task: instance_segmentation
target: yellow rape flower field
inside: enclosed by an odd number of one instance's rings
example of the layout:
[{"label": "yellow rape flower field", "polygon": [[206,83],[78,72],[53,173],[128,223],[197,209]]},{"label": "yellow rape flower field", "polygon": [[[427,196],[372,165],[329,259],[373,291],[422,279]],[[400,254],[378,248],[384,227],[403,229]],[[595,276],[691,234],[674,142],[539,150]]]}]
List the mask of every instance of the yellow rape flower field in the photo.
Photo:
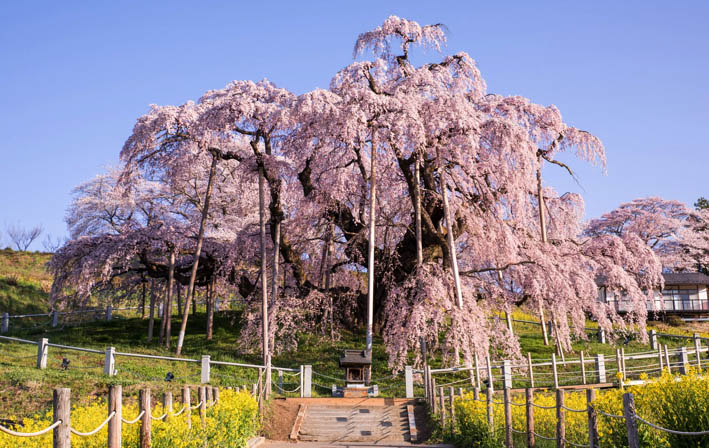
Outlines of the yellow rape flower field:
[{"label": "yellow rape flower field", "polygon": [[[688,375],[677,377],[666,372],[659,378],[640,386],[599,391],[593,405],[597,410],[616,415],[623,415],[622,395],[627,392],[633,392],[637,415],[661,427],[688,432],[709,430],[709,376],[706,371],[691,370]],[[488,427],[486,403],[474,400],[473,394],[469,393],[455,400],[456,432],[453,438],[457,446],[474,447],[504,447],[504,405],[493,405],[494,429]],[[641,446],[662,448],[709,447],[709,436],[697,436],[675,435],[657,430],[638,422]],[[600,446],[605,448],[628,447],[625,420],[607,417],[599,413],[598,422]],[[587,413],[566,411],[566,440],[579,445],[588,444],[588,426]],[[556,410],[534,408],[535,433],[554,439],[556,431]],[[586,391],[576,392],[566,392],[564,403],[566,407],[579,410],[586,409]],[[512,406],[513,428],[517,431],[526,431],[526,410],[524,406]],[[555,406],[555,394],[548,392],[536,392],[533,401],[540,406]],[[515,446],[526,446],[526,435],[515,434]],[[536,447],[555,446],[555,442],[537,438]],[[524,404],[524,394],[512,396],[513,403]]]},{"label": "yellow rape flower field", "polygon": [[[152,447],[157,448],[202,448],[206,446],[233,448],[245,447],[248,439],[255,435],[259,429],[258,407],[254,398],[246,392],[238,392],[230,390],[221,390],[219,402],[207,409],[206,424],[202,429],[198,408],[191,411],[192,429],[188,428],[186,414],[171,417],[165,421],[152,420]],[[71,427],[80,432],[87,432],[99,426],[107,418],[107,405],[105,400],[95,400],[86,405],[73,407],[71,413]],[[51,431],[45,435],[34,437],[16,437],[0,432],[0,448],[42,448],[53,445]],[[105,447],[107,443],[107,425],[92,436],[82,437],[72,434],[71,439],[72,447],[83,448],[94,448]],[[23,427],[12,428],[18,432],[34,432],[52,425],[52,410],[45,414],[23,419]],[[122,438],[124,447],[139,447],[140,422],[132,425],[123,424]],[[128,397],[124,397],[123,418],[130,421],[136,418],[139,414],[137,402],[124,404]],[[157,417],[165,414],[161,404],[153,407],[152,415]],[[175,403],[173,412],[178,412],[182,407],[182,403]]]}]

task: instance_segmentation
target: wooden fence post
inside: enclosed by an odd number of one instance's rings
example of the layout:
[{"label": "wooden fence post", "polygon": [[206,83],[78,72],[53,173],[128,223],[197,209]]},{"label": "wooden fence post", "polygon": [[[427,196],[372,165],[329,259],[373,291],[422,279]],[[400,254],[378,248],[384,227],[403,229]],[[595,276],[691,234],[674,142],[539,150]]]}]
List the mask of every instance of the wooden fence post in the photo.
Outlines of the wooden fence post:
[{"label": "wooden fence post", "polygon": [[122,444],[121,438],[122,434],[122,385],[109,386],[108,403],[108,415],[115,411],[115,416],[108,422],[108,448],[121,448]]},{"label": "wooden fence post", "polygon": [[513,421],[512,422],[511,395],[510,388],[505,387],[503,391],[504,401],[505,432],[505,446],[508,448],[513,448],[513,433],[512,429]]},{"label": "wooden fence post", "polygon": [[599,326],[598,329],[598,337],[599,343],[604,344],[606,344],[606,334],[604,329]]},{"label": "wooden fence post", "polygon": [[669,358],[669,351],[667,346],[665,343],[664,348],[665,363],[668,371],[670,374],[672,371],[671,364]]},{"label": "wooden fence post", "polygon": [[201,360],[201,384],[205,384],[210,382],[210,355],[202,355]]},{"label": "wooden fence post", "polygon": [[488,378],[488,388],[494,391],[494,381],[492,373],[492,368],[489,353],[486,357],[487,368]]},{"label": "wooden fence post", "polygon": [[512,388],[512,372],[511,361],[504,359],[502,368],[503,384],[503,388]]},{"label": "wooden fence post", "polygon": [[283,372],[282,370],[278,370],[278,393],[280,394],[284,394],[283,383]]},{"label": "wooden fence post", "polygon": [[622,347],[620,349],[622,366],[623,368],[623,379],[626,380],[628,379],[627,375],[626,362],[625,349],[626,348]]},{"label": "wooden fence post", "polygon": [[564,389],[556,389],[556,409],[557,419],[556,438],[556,442],[557,448],[565,448],[566,444],[565,437],[566,433],[565,428],[565,410],[563,409],[564,403]]},{"label": "wooden fence post", "polygon": [[660,371],[660,375],[661,375],[663,370],[664,370],[663,361],[663,357],[662,348],[659,344],[657,348],[658,352],[659,366]]},{"label": "wooden fence post", "polygon": [[650,330],[650,334],[649,336],[650,342],[650,346],[651,350],[657,350],[658,346],[657,339],[657,334],[656,330]]},{"label": "wooden fence post", "polygon": [[218,387],[214,387],[213,390],[213,396],[215,404],[218,404],[219,402],[219,389]]},{"label": "wooden fence post", "polygon": [[152,446],[151,439],[151,393],[150,389],[142,389],[139,393],[139,402],[140,409],[143,413],[141,420],[140,435],[140,448],[149,448]]},{"label": "wooden fence post", "polygon": [[163,411],[166,415],[164,420],[166,421],[170,419],[173,411],[173,401],[172,392],[168,391],[164,392],[162,397]]},{"label": "wooden fence post", "polygon": [[206,426],[206,404],[207,406],[206,399],[206,386],[199,386],[198,393],[198,397],[200,405],[199,410],[200,417],[201,423],[203,430]]},{"label": "wooden fence post", "polygon": [[299,379],[300,381],[300,397],[303,398],[304,398],[304,380],[303,382],[304,374],[304,366],[302,365],[300,365]]},{"label": "wooden fence post", "polygon": [[444,393],[444,388],[441,386],[439,389],[439,396],[440,418],[441,428],[445,430],[446,424],[446,411]]},{"label": "wooden fence post", "polygon": [[476,387],[476,388],[473,389],[473,395],[475,400],[479,400],[480,390],[480,389]]},{"label": "wooden fence post", "polygon": [[581,368],[582,384],[587,384],[586,376],[585,361],[583,351],[583,349],[580,353],[580,364]]},{"label": "wooden fence post", "polygon": [[454,388],[453,386],[449,386],[450,400],[450,422],[451,432],[452,434],[455,430],[455,416],[454,401],[455,397]]},{"label": "wooden fence post", "polygon": [[104,374],[110,376],[114,376],[116,370],[115,367],[115,347],[108,347],[105,349],[104,370]]},{"label": "wooden fence post", "polygon": [[553,375],[554,389],[558,389],[559,385],[558,378],[557,365],[556,356],[553,352],[552,355],[552,363]]},{"label": "wooden fence post", "polygon": [[526,414],[527,432],[527,444],[529,448],[535,448],[534,421],[533,396],[533,389],[528,387],[525,391]]},{"label": "wooden fence post", "polygon": [[681,347],[679,351],[679,356],[680,360],[679,373],[685,376],[688,372],[689,362],[687,348],[685,347]]},{"label": "wooden fence post", "polygon": [[479,361],[477,353],[478,352],[474,353],[474,358],[475,378],[475,386],[477,389],[481,389],[481,382],[479,366]]},{"label": "wooden fence post", "polygon": [[303,379],[304,397],[308,398],[312,396],[312,365],[304,365],[303,375]]},{"label": "wooden fence post", "polygon": [[627,434],[629,448],[640,448],[639,438],[637,424],[635,417],[635,405],[632,393],[625,393],[623,396],[623,405]]},{"label": "wooden fence post", "polygon": [[182,393],[182,398],[183,406],[185,406],[185,410],[184,412],[188,428],[192,428],[191,415],[191,403],[190,390],[189,386],[183,386]]},{"label": "wooden fence post", "polygon": [[595,357],[595,363],[597,374],[597,380],[599,384],[605,383],[607,381],[606,376],[605,363],[604,354],[597,354]]},{"label": "wooden fence post", "polygon": [[534,387],[534,383],[533,366],[531,358],[531,353],[527,353],[528,373],[530,383],[529,387],[533,388]]},{"label": "wooden fence post", "polygon": [[413,366],[405,366],[405,398],[414,398],[413,379]]},{"label": "wooden fence post", "polygon": [[43,338],[39,341],[38,346],[37,355],[37,369],[45,369],[47,365],[48,349],[49,348],[48,343],[48,338]]},{"label": "wooden fence post", "polygon": [[588,423],[589,444],[590,448],[598,448],[599,442],[597,419],[597,414],[595,409],[592,404],[596,397],[596,393],[595,389],[587,389],[586,392]]},{"label": "wooden fence post", "polygon": [[9,313],[5,312],[7,313],[3,313],[2,318],[2,323],[0,329],[0,333],[7,333],[9,330]]},{"label": "wooden fence post", "polygon": [[212,388],[209,386],[205,386],[206,404],[207,407],[211,407],[213,405],[213,401]]},{"label": "wooden fence post", "polygon": [[70,400],[70,389],[66,388],[59,388],[53,390],[53,420],[56,424],[60,419],[62,423],[53,429],[53,448],[70,448],[71,441],[70,424],[70,411],[71,407]]},{"label": "wooden fence post", "polygon": [[58,318],[59,314],[58,311],[55,310],[51,312],[51,326],[54,328],[58,326]]},{"label": "wooden fence post", "polygon": [[431,407],[431,408],[435,410],[436,405],[435,401],[435,397],[436,393],[435,390],[436,388],[435,379],[431,370],[432,370],[430,364],[428,367],[429,393],[429,399]]},{"label": "wooden fence post", "polygon": [[493,390],[489,386],[486,390],[486,396],[487,416],[488,424],[490,431],[494,431],[494,423],[493,400]]},{"label": "wooden fence post", "polygon": [[108,304],[106,308],[105,317],[106,321],[111,321],[112,319],[112,314],[113,310],[112,305]]},{"label": "wooden fence post", "polygon": [[621,354],[620,349],[616,348],[616,360],[618,377],[619,385],[622,388],[624,384],[624,377],[623,366],[621,358]]}]

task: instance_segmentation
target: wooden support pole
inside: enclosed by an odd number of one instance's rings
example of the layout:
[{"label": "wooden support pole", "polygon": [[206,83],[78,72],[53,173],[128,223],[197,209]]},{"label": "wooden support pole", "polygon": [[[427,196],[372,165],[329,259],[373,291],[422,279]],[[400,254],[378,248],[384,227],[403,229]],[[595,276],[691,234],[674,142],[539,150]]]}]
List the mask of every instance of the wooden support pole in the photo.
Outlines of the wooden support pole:
[{"label": "wooden support pole", "polygon": [[533,388],[534,386],[534,381],[533,366],[531,357],[531,353],[527,353],[528,373],[530,385],[529,387]]},{"label": "wooden support pole", "polygon": [[488,389],[495,391],[494,390],[494,381],[492,373],[492,368],[489,353],[486,357],[486,361],[488,378]]},{"label": "wooden support pole", "polygon": [[554,389],[558,389],[559,385],[558,378],[557,363],[556,356],[553,352],[552,355],[552,363],[553,375]]},{"label": "wooden support pole", "polygon": [[494,431],[494,425],[493,394],[493,390],[488,387],[486,391],[486,398],[487,416],[488,424],[490,431]]},{"label": "wooden support pole", "polygon": [[624,379],[623,364],[621,358],[621,354],[620,349],[616,348],[616,361],[618,377],[619,385],[622,388],[624,384]]},{"label": "wooden support pole", "polygon": [[49,348],[48,343],[48,338],[41,338],[37,346],[38,347],[37,354],[37,369],[45,369],[47,365],[48,349]]},{"label": "wooden support pole", "polygon": [[475,385],[474,385],[477,389],[481,389],[481,382],[479,365],[479,361],[477,353],[475,353],[474,356],[475,381]]},{"label": "wooden support pole", "polygon": [[620,349],[622,366],[623,368],[623,379],[626,380],[627,380],[627,376],[626,361],[625,351],[624,347],[621,347]]},{"label": "wooden support pole", "polygon": [[439,402],[440,412],[439,410],[440,416],[440,420],[441,428],[445,430],[446,424],[446,410],[444,394],[444,388],[441,386],[439,389]]},{"label": "wooden support pole", "polygon": [[451,432],[452,434],[455,430],[455,412],[454,403],[455,397],[454,388],[453,386],[449,386],[449,393],[450,415],[450,421]]},{"label": "wooden support pole", "polygon": [[200,417],[201,423],[203,430],[206,426],[206,409],[207,405],[206,392],[206,386],[200,386],[198,390],[198,396],[200,405],[199,410]]},{"label": "wooden support pole", "polygon": [[632,393],[625,393],[623,396],[623,406],[629,448],[640,448],[640,443],[636,419],[635,416],[635,407],[634,398]]},{"label": "wooden support pole", "polygon": [[580,353],[580,364],[581,368],[582,384],[587,384],[586,375],[585,363],[584,354],[582,350]]},{"label": "wooden support pole", "polygon": [[701,347],[701,341],[700,337],[698,333],[694,333],[693,337],[694,341],[694,345],[696,358],[696,365],[698,369],[701,369],[701,355],[700,351]]},{"label": "wooden support pole", "polygon": [[189,386],[183,386],[182,393],[182,398],[183,406],[185,406],[185,410],[184,412],[188,428],[192,428],[191,417],[191,403],[190,390]]},{"label": "wooden support pole", "polygon": [[679,350],[679,373],[685,375],[688,373],[689,361],[687,348],[682,346]]},{"label": "wooden support pole", "polygon": [[669,373],[672,373],[672,370],[669,358],[669,351],[667,346],[665,343],[664,348],[665,362],[667,369]]},{"label": "wooden support pole", "polygon": [[278,381],[277,385],[278,393],[280,394],[284,394],[283,383],[283,371],[279,370],[278,371]]},{"label": "wooden support pole", "polygon": [[108,423],[108,435],[107,448],[121,448],[122,444],[121,436],[122,436],[122,385],[109,386],[108,397],[108,415],[115,411],[115,415]]},{"label": "wooden support pole", "polygon": [[473,389],[473,393],[474,397],[475,400],[479,400],[480,390],[480,389],[476,387],[476,388]]},{"label": "wooden support pole", "polygon": [[664,368],[662,346],[660,345],[657,346],[658,356],[660,373],[661,375]]},{"label": "wooden support pole", "polygon": [[53,390],[53,422],[61,421],[61,424],[53,429],[53,448],[70,448],[71,444],[70,421],[70,412],[71,408],[70,397],[70,389],[66,388],[59,388]]},{"label": "wooden support pole", "polygon": [[529,448],[535,448],[534,421],[533,396],[533,389],[528,387],[525,391],[526,414],[527,434],[527,444]]},{"label": "wooden support pole", "polygon": [[592,404],[596,397],[596,389],[587,389],[586,392],[587,407],[588,423],[589,445],[590,448],[599,448],[599,440],[597,418],[597,413],[595,409]]},{"label": "wooden support pole", "polygon": [[512,427],[513,427],[511,403],[511,392],[509,387],[505,387],[503,391],[504,401],[505,432],[505,444],[506,448],[513,448],[513,434]]},{"label": "wooden support pole", "polygon": [[166,415],[164,419],[166,421],[170,419],[173,411],[173,397],[171,391],[164,392],[162,397],[163,411]]},{"label": "wooden support pole", "polygon": [[431,406],[434,414],[437,413],[436,391],[436,382],[435,378],[431,377],[431,393],[432,391],[431,400]]},{"label": "wooden support pole", "polygon": [[209,386],[205,386],[206,399],[207,407],[211,407],[213,404],[212,388]]},{"label": "wooden support pole", "polygon": [[152,444],[151,439],[151,396],[150,389],[142,389],[139,393],[139,404],[140,410],[143,414],[141,419],[140,436],[140,448],[151,448]]},{"label": "wooden support pole", "polygon": [[556,389],[556,411],[557,417],[556,440],[556,444],[557,448],[565,448],[566,446],[565,416],[564,403],[564,389]]}]

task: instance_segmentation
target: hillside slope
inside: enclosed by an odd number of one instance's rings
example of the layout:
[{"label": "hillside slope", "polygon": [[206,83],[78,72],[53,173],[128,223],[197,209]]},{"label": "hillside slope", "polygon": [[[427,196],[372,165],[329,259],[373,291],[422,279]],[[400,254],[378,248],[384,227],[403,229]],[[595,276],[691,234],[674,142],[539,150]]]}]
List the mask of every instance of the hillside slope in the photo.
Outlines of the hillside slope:
[{"label": "hillside slope", "polygon": [[49,311],[48,295],[52,282],[52,278],[45,268],[46,263],[50,260],[52,254],[36,252],[20,252],[9,249],[2,249],[0,253],[0,313],[7,312],[11,314],[37,313]]}]

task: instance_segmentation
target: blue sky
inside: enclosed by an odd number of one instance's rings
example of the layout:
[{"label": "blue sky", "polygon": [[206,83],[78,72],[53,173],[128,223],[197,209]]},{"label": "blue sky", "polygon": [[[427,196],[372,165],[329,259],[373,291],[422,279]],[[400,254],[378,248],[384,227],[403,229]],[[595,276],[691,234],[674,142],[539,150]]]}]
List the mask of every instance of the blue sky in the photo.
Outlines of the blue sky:
[{"label": "blue sky", "polygon": [[709,150],[706,131],[709,126],[709,2],[598,1],[588,2],[417,2],[369,1],[347,2],[242,2],[117,1],[111,2],[4,2],[0,9],[0,116],[0,245],[7,245],[6,224],[41,225],[54,237],[67,234],[63,219],[73,187],[118,162],[118,154],[135,121],[152,104],[179,104],[236,79],[268,79],[297,93],[328,86],[331,75],[349,63],[357,34],[376,27],[392,13],[425,24],[443,22],[450,30],[447,52],[467,51],[478,63],[491,93],[523,95],[541,104],[556,104],[568,123],[597,134],[606,145],[609,174],[575,161],[580,187],[558,170],[546,170],[545,180],[560,191],[578,191],[584,195],[588,217],[597,216],[632,198],[655,195],[692,203],[699,195],[708,195]]}]

